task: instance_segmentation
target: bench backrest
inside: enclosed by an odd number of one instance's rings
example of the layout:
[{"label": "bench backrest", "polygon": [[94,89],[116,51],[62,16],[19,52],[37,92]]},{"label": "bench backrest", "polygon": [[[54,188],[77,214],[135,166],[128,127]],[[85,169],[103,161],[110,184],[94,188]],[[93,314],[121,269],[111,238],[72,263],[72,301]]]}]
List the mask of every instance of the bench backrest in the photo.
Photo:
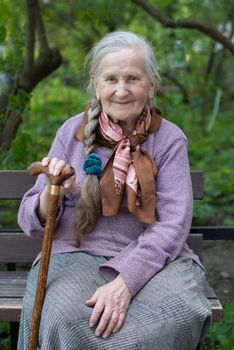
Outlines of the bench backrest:
[{"label": "bench backrest", "polygon": [[[40,239],[31,239],[19,230],[18,231],[11,230],[0,231],[0,262],[8,263],[23,262],[21,263],[32,262],[37,254],[41,250],[42,240]],[[24,194],[35,182],[35,178],[31,176],[25,171],[8,171],[0,170],[0,199],[21,199]],[[203,173],[200,171],[192,171],[191,175],[193,190],[193,195],[194,199],[202,199],[204,195],[203,186]],[[202,235],[190,236],[189,239],[189,243],[197,254],[201,253]]]},{"label": "bench backrest", "polygon": [[[10,170],[12,171],[6,170],[0,170],[0,199],[21,199],[25,192],[33,185],[35,181],[35,177],[30,176],[26,171]],[[204,191],[203,172],[199,171],[191,171],[191,175],[193,190],[193,199],[203,199]]]}]

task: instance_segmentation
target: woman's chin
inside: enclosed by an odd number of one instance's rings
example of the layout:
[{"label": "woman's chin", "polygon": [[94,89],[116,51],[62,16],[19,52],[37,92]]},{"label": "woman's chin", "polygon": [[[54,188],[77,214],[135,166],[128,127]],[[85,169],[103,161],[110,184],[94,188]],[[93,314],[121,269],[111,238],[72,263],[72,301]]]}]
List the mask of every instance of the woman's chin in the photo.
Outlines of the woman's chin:
[{"label": "woman's chin", "polygon": [[134,122],[136,120],[137,116],[133,115],[128,115],[126,110],[125,114],[124,112],[120,114],[116,115],[108,115],[111,120],[116,123],[123,122],[129,122],[133,121]]}]

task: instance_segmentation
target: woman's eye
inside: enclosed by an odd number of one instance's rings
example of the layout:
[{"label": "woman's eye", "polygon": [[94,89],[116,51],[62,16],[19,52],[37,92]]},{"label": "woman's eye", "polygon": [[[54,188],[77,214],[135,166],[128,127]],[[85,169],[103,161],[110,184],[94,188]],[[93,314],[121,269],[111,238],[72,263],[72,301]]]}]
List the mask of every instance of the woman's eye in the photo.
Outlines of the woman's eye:
[{"label": "woman's eye", "polygon": [[109,77],[108,78],[107,76],[106,81],[113,82],[115,81],[115,78],[112,76]]},{"label": "woman's eye", "polygon": [[130,79],[130,81],[136,81],[140,79],[136,76],[131,76]]}]

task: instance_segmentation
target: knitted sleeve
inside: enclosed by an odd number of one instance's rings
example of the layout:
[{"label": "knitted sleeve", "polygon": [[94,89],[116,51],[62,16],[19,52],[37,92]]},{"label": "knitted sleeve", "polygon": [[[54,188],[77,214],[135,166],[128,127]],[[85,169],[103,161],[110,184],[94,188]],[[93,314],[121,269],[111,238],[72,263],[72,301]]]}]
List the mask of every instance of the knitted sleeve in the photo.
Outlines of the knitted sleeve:
[{"label": "knitted sleeve", "polygon": [[100,270],[107,279],[111,280],[119,274],[124,280],[128,286],[133,296],[158,272],[167,264],[178,257],[187,239],[190,230],[192,215],[192,190],[190,172],[187,151],[187,143],[186,138],[182,137],[176,139],[160,157],[158,161],[159,167],[156,181],[157,193],[157,222],[148,225],[143,233],[135,240],[128,245],[117,255],[101,266]]}]

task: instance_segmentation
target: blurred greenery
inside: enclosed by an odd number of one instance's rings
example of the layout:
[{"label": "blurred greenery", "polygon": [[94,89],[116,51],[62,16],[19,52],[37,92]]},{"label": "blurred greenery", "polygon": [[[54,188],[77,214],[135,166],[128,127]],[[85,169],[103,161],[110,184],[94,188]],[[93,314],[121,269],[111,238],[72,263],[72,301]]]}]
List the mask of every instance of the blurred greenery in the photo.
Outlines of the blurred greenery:
[{"label": "blurred greenery", "polygon": [[224,319],[223,323],[219,324],[218,323],[213,325],[209,335],[204,342],[203,347],[204,345],[204,349],[211,350],[234,350],[234,325],[233,321],[234,317],[234,302],[230,302],[232,303],[227,303],[224,307]]},{"label": "blurred greenery", "polygon": [[[17,96],[8,93],[11,108],[20,111],[21,105],[26,102],[27,107],[21,117],[19,129],[9,151],[0,153],[0,169],[24,169],[32,162],[40,159],[47,153],[59,126],[70,117],[83,111],[88,100],[86,90],[87,76],[83,67],[85,57],[91,46],[107,32],[120,29],[134,31],[144,36],[152,44],[157,58],[161,79],[156,104],[166,118],[177,124],[185,133],[189,142],[189,157],[192,170],[203,170],[205,175],[205,200],[194,203],[194,225],[234,225],[234,159],[233,155],[234,143],[234,129],[233,114],[234,100],[233,69],[234,65],[233,56],[218,43],[198,31],[181,28],[177,29],[163,27],[139,7],[129,0],[102,0],[90,1],[73,0],[61,1],[41,0],[40,5],[50,46],[59,48],[63,57],[63,63],[58,70],[39,83],[30,95],[21,90]],[[25,1],[11,0],[0,0],[0,95],[6,92],[13,84],[22,65],[25,51],[26,20]],[[224,0],[152,0],[148,1],[165,15],[174,19],[195,19],[213,26],[230,38],[233,34],[233,4]],[[234,304],[227,304],[225,308],[226,321],[222,324],[214,326],[210,335],[209,349],[234,349],[233,330]],[[1,218],[7,225],[11,220],[0,208]],[[0,323],[0,335],[8,331],[5,324]],[[35,49],[35,56],[39,55],[39,46],[37,42]],[[0,129],[3,121],[0,115]]]}]

